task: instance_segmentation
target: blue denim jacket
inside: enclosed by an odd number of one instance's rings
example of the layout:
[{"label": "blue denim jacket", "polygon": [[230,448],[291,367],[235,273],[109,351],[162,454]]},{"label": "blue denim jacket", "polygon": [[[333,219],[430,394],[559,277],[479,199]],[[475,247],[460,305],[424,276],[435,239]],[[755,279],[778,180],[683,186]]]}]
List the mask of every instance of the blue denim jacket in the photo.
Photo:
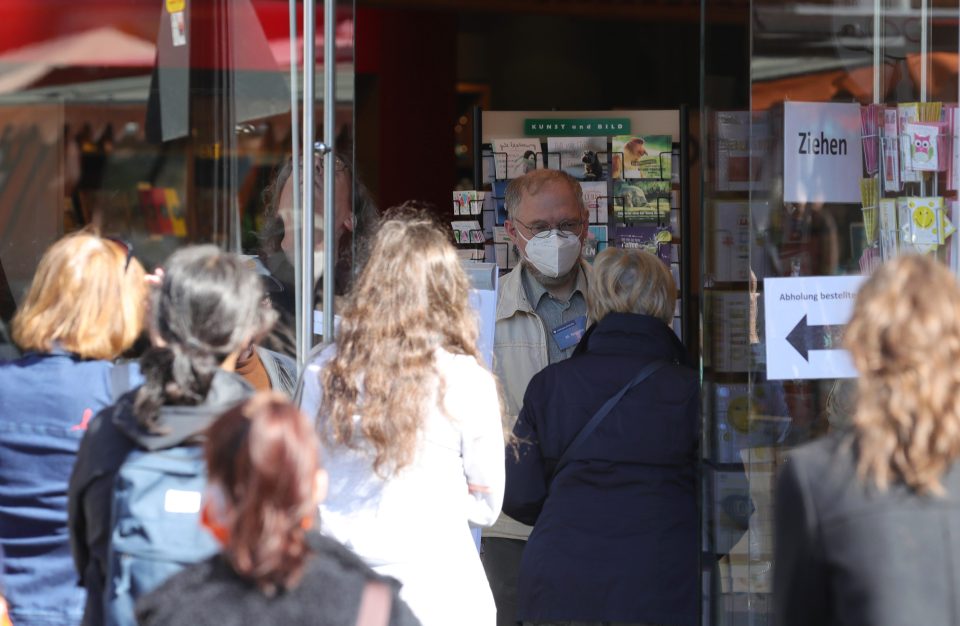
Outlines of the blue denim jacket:
[{"label": "blue denim jacket", "polygon": [[[0,363],[0,544],[4,553],[3,580],[13,622],[18,626],[60,626],[80,623],[86,592],[78,585],[70,550],[67,526],[67,487],[80,441],[89,422],[101,409],[112,403],[110,376],[112,364],[106,361],[84,360],[62,352],[50,354],[28,354],[17,360]],[[131,377],[139,380],[139,371],[133,366]]]}]

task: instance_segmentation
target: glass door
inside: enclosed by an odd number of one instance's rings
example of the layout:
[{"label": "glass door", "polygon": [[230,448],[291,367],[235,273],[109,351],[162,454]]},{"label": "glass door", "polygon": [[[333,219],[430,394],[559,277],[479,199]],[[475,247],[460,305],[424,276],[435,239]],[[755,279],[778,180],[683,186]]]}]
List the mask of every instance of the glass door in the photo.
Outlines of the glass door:
[{"label": "glass door", "polygon": [[[6,1],[0,11],[4,34],[0,48],[0,317],[8,324],[45,248],[63,234],[86,227],[131,241],[136,256],[149,268],[159,266],[174,249],[190,243],[211,243],[246,255],[275,278],[274,305],[284,309],[288,329],[267,340],[270,346],[295,356],[296,270],[306,264],[291,245],[300,231],[283,195],[284,171],[289,175],[295,135],[302,133],[301,117],[307,101],[319,126],[325,107],[322,77],[326,66],[338,76],[330,100],[338,158],[350,169],[353,157],[353,2],[333,0],[333,39],[329,62],[324,64],[323,2],[317,4],[313,60],[315,99],[304,99],[304,3],[281,0],[238,0],[139,2],[100,0],[75,6],[47,1]],[[345,251],[351,247],[348,229],[342,230]],[[352,194],[347,193],[344,211],[352,213]]]},{"label": "glass door", "polygon": [[[776,475],[789,449],[844,426],[851,416],[855,374],[842,357],[839,341],[859,283],[883,260],[908,251],[932,255],[957,268],[957,239],[946,227],[931,235],[932,225],[956,222],[956,188],[950,168],[927,167],[909,151],[908,139],[917,122],[942,131],[941,147],[952,143],[957,96],[958,10],[956,2],[882,0],[795,2],[753,0],[738,10],[702,2],[704,24],[702,122],[708,151],[703,181],[703,442],[704,624],[772,624],[773,496]],[[901,212],[910,201],[922,203],[933,217],[928,224]]]}]

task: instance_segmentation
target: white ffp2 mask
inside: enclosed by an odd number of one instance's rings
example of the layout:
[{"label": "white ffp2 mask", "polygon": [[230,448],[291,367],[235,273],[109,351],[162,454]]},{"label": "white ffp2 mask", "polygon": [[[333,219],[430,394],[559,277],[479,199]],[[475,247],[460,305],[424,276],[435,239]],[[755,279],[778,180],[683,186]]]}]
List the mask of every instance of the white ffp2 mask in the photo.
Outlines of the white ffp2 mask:
[{"label": "white ffp2 mask", "polygon": [[556,278],[570,271],[581,254],[581,243],[579,238],[574,236],[561,236],[559,230],[553,229],[547,237],[534,237],[527,239],[518,230],[517,232],[526,243],[524,255],[541,273],[550,278]]}]

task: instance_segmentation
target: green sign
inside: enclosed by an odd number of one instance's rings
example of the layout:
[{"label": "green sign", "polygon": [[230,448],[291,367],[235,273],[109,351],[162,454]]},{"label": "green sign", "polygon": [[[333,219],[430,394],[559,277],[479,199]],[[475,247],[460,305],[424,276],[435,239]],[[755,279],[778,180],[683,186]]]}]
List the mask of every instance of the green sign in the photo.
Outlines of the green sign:
[{"label": "green sign", "polygon": [[535,118],[524,120],[524,136],[532,137],[593,136],[626,135],[631,133],[631,122],[629,118]]}]

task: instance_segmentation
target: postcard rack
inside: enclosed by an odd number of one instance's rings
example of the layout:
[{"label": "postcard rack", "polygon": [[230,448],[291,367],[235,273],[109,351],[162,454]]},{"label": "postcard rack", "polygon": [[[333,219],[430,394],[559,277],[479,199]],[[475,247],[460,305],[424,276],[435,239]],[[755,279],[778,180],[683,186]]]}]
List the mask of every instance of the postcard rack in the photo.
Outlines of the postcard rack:
[{"label": "postcard rack", "polygon": [[[689,348],[693,354],[698,304],[690,298],[691,276],[689,221],[688,111],[686,105],[677,110],[634,111],[485,111],[477,107],[473,113],[474,179],[478,206],[462,219],[476,220],[482,235],[469,232],[470,240],[457,246],[463,249],[484,250],[484,260],[496,263],[504,273],[512,270],[518,262],[515,249],[504,228],[507,211],[504,204],[508,182],[527,171],[540,168],[563,169],[580,180],[589,217],[583,257],[589,261],[606,247],[642,247],[656,254],[669,266],[678,285],[679,301],[675,328],[682,339],[690,338]],[[625,140],[631,139],[643,149],[644,176],[631,174]],[[546,122],[551,129],[567,123],[566,132],[554,134],[549,130],[539,131],[532,121]],[[455,221],[461,219],[465,202],[454,202]],[[571,148],[583,139],[583,150]]]}]

